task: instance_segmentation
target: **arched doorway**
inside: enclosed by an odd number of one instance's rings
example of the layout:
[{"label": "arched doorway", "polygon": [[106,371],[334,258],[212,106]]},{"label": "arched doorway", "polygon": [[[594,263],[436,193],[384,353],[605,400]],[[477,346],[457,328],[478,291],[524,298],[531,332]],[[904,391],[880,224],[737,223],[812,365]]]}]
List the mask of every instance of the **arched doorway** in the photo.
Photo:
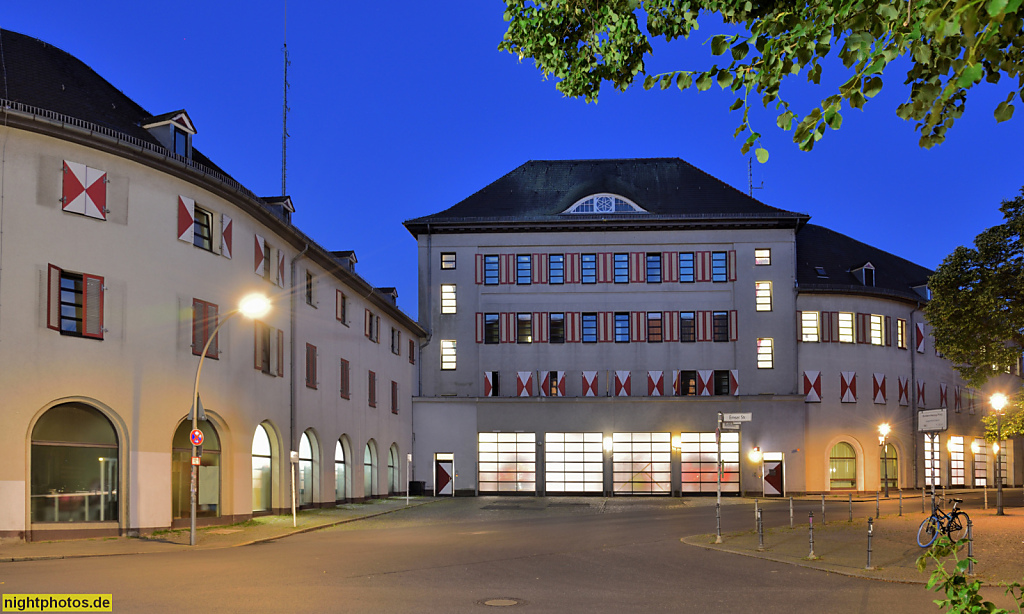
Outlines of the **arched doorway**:
[{"label": "arched doorway", "polygon": [[898,453],[896,447],[889,443],[886,443],[884,449],[879,457],[879,462],[880,466],[879,473],[880,483],[883,490],[887,486],[894,489],[898,487]]},{"label": "arched doorway", "polygon": [[273,457],[270,437],[264,425],[260,424],[256,428],[253,439],[251,455],[252,461],[252,504],[253,512],[262,511],[268,511],[272,509],[272,472]]},{"label": "arched doorway", "polygon": [[[197,498],[196,517],[216,517],[220,515],[220,494],[221,478],[220,474],[221,448],[218,434],[212,424],[207,421],[198,421],[198,427],[204,436],[202,447],[203,451],[197,473]],[[191,443],[189,437],[192,425],[187,419],[181,423],[175,432],[172,443],[172,519],[190,518],[191,510]]]},{"label": "arched doorway", "polygon": [[343,441],[344,437],[336,442],[335,459],[335,473],[336,503],[342,503],[349,497],[347,485],[347,470],[346,454],[345,450],[347,446]]},{"label": "arched doorway", "polygon": [[857,464],[856,453],[852,445],[846,442],[840,441],[834,445],[830,453],[829,465],[830,473],[830,489],[834,490],[841,489],[855,489],[857,484]]},{"label": "arched doorway", "polygon": [[315,435],[312,431],[308,430],[301,434],[299,444],[299,461],[298,465],[299,477],[298,483],[299,495],[298,499],[299,505],[307,507],[314,505],[314,495],[316,487],[315,480],[316,470],[318,465],[317,460],[319,456],[318,451],[318,443]]},{"label": "arched doorway", "polygon": [[399,492],[400,469],[398,445],[393,443],[389,450],[388,463],[388,493],[393,494]]},{"label": "arched doorway", "polygon": [[379,492],[377,474],[376,446],[375,441],[371,439],[367,444],[364,450],[364,497],[378,496]]},{"label": "arched doorway", "polygon": [[35,523],[44,522],[88,522],[117,521],[119,517],[119,445],[116,432],[111,421],[98,410],[80,403],[65,403],[51,408],[40,417],[33,428],[31,439],[31,521]]}]

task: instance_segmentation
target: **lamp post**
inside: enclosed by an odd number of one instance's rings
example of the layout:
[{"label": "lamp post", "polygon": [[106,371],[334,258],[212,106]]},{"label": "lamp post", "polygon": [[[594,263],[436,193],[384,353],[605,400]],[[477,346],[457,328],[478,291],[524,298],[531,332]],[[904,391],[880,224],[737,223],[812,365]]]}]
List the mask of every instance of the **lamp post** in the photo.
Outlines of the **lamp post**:
[{"label": "lamp post", "polygon": [[1001,393],[995,393],[990,398],[990,402],[995,412],[997,420],[997,428],[996,441],[993,447],[994,451],[995,463],[996,496],[996,504],[997,508],[996,515],[1004,515],[1002,495],[1002,479],[1000,473],[999,443],[1002,439],[1001,434],[1001,417],[1003,409],[1007,403],[1007,398],[1005,394]]},{"label": "lamp post", "polygon": [[762,458],[763,460],[763,454],[759,446],[755,446],[748,454],[748,459],[754,464],[758,465],[758,476],[760,477],[762,489],[762,497],[765,497],[764,476]]},{"label": "lamp post", "polygon": [[891,430],[889,423],[883,423],[878,427],[879,437],[879,444],[882,448],[882,458],[883,480],[885,497],[889,499],[889,488],[887,472],[887,452],[886,439]]},{"label": "lamp post", "polygon": [[[200,410],[199,403],[199,383],[203,364],[211,343],[225,323],[236,315],[241,314],[248,318],[253,319],[265,315],[270,309],[270,301],[266,296],[254,293],[246,296],[239,302],[239,307],[227,313],[208,336],[205,344],[200,355],[194,383],[193,400],[191,415],[193,431],[197,430]],[[191,508],[190,531],[190,545],[195,546],[197,542],[196,537],[197,478],[198,467],[193,460],[191,467],[191,478],[190,501]],[[192,458],[197,458],[197,446],[193,441],[192,448]]]}]

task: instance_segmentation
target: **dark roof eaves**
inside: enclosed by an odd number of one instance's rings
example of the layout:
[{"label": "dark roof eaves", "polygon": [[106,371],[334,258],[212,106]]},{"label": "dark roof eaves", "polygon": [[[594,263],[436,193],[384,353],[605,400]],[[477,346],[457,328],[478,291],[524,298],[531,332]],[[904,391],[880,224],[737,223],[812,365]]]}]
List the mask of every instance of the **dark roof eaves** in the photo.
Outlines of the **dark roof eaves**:
[{"label": "dark roof eaves", "polygon": [[846,284],[803,284],[796,287],[798,294],[840,294],[869,296],[901,300],[910,303],[926,304],[929,300],[912,291],[904,292],[883,288]]}]

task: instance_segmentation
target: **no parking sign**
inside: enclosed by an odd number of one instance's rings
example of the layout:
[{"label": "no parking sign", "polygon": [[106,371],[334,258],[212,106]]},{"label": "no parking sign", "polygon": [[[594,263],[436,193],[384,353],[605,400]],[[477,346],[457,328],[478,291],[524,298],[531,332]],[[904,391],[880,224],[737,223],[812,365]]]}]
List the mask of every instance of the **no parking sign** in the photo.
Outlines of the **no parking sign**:
[{"label": "no parking sign", "polygon": [[204,436],[201,430],[197,429],[193,429],[190,433],[190,440],[193,445],[198,446],[202,445],[204,440]]}]

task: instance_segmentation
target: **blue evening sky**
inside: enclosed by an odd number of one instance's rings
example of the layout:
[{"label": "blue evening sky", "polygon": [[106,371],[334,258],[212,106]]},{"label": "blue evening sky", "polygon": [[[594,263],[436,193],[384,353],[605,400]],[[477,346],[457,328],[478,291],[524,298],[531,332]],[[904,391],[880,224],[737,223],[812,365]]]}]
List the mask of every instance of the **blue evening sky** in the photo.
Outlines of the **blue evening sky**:
[{"label": "blue evening sky", "polygon": [[[398,286],[400,307],[416,316],[416,243],[401,225],[403,220],[443,210],[530,159],[679,157],[743,191],[748,189],[748,159],[731,136],[741,117],[727,110],[736,95],[719,91],[604,91],[598,105],[563,98],[530,63],[496,50],[505,30],[500,0],[456,0],[445,3],[291,1],[287,10],[290,92],[288,190],[296,205],[295,224],[329,250],[355,249],[359,273],[376,286]],[[753,163],[754,196],[769,205],[810,214],[815,222],[934,269],[957,245],[969,244],[980,231],[1000,222],[999,201],[1015,197],[1024,183],[1024,106],[1011,121],[997,125],[991,111],[1013,89],[1010,83],[977,87],[970,95],[966,112],[940,147],[920,150],[912,124],[895,117],[895,107],[908,96],[900,72],[892,71],[881,94],[862,111],[846,110],[842,130],[830,133],[809,153],[801,152],[774,124],[775,111],[753,114],[772,158],[765,164]],[[122,0],[86,5],[59,0],[52,2],[6,2],[0,14],[0,27],[42,39],[73,54],[155,115],[185,107],[198,129],[195,146],[258,195],[280,194],[284,2],[221,0],[158,5]],[[657,46],[649,70],[707,66],[710,21],[692,40]],[[826,93],[807,86],[800,75],[785,87],[804,113]]]}]

